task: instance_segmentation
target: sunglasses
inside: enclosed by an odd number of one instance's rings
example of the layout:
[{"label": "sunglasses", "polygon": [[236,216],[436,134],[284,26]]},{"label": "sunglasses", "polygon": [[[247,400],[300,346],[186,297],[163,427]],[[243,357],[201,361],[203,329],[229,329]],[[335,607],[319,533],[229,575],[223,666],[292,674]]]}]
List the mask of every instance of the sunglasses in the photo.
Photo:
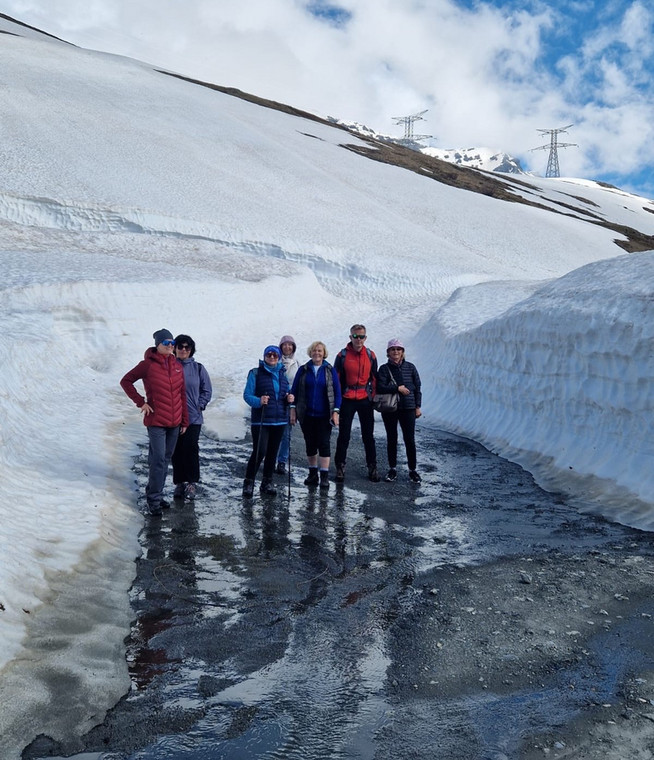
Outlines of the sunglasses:
[{"label": "sunglasses", "polygon": [[350,337],[353,339],[359,339],[363,340],[366,339],[367,336],[364,334],[352,334]]},{"label": "sunglasses", "polygon": [[165,346],[175,346],[175,341],[173,340],[166,339],[161,341],[161,344]]},{"label": "sunglasses", "polygon": [[274,352],[270,351],[272,352],[267,352],[265,355],[265,357],[269,358],[270,357],[274,357],[279,358],[279,354],[276,352]]},{"label": "sunglasses", "polygon": [[187,344],[181,344],[176,347],[180,350],[190,350],[190,346]]}]

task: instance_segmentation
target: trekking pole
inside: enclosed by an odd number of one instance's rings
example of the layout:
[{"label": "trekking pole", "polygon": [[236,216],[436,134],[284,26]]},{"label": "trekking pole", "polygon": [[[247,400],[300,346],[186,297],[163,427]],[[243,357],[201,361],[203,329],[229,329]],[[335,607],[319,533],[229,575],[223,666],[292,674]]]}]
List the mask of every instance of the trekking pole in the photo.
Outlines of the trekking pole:
[{"label": "trekking pole", "polygon": [[291,450],[292,436],[292,428],[293,426],[289,424],[289,432],[288,441],[289,445],[288,458],[288,499],[289,505],[291,498],[291,462],[292,454]]}]

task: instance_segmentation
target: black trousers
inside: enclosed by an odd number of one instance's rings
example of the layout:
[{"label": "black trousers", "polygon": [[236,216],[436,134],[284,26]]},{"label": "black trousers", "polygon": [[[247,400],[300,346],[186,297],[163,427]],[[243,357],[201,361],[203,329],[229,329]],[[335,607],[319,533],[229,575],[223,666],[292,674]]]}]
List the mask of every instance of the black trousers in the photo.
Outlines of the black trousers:
[{"label": "black trousers", "polygon": [[199,438],[201,430],[201,424],[189,425],[184,435],[179,435],[172,458],[173,474],[173,480],[174,484],[186,483],[197,483],[200,479],[199,450]]},{"label": "black trousers", "polygon": [[415,470],[417,465],[415,438],[416,409],[403,409],[395,412],[382,414],[382,420],[385,427],[387,439],[387,451],[388,463],[390,468],[396,468],[397,464],[398,422],[402,432],[406,452],[407,462],[409,470]]},{"label": "black trousers", "polygon": [[308,458],[316,455],[327,458],[330,457],[330,441],[332,426],[329,418],[321,417],[315,417],[306,415],[301,425],[301,427],[305,441],[305,448]]},{"label": "black trousers", "polygon": [[272,479],[278,451],[285,430],[286,424],[280,425],[255,425],[251,426],[253,449],[247,465],[245,478],[254,480],[260,465],[264,461],[263,478]]},{"label": "black trousers", "polygon": [[355,414],[359,417],[362,438],[365,450],[367,466],[377,465],[376,449],[374,437],[374,409],[371,401],[367,399],[356,400],[350,399],[342,399],[340,410],[339,433],[337,440],[335,456],[335,462],[337,466],[346,464],[347,452],[350,440],[352,424]]}]

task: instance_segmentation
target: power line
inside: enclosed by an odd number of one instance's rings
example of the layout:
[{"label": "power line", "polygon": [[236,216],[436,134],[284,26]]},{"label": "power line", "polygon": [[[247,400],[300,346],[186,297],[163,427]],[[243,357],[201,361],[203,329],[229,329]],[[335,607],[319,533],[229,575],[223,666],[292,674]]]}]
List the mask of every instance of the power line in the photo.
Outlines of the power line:
[{"label": "power line", "polygon": [[532,149],[532,151],[539,150],[549,150],[549,154],[546,175],[547,178],[554,177],[560,177],[558,154],[558,148],[573,147],[577,147],[577,144],[567,143],[558,143],[558,135],[567,131],[574,124],[570,124],[563,128],[549,129],[537,129],[543,136],[550,135],[550,140],[549,144],[542,145]]}]

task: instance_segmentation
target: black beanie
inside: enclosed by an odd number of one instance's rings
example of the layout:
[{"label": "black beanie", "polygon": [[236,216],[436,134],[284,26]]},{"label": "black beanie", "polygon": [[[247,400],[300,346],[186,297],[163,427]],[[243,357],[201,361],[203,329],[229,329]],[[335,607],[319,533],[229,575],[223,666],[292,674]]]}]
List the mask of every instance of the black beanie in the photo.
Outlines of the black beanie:
[{"label": "black beanie", "polygon": [[155,342],[155,346],[158,346],[162,341],[167,339],[169,340],[173,340],[173,335],[169,330],[162,328],[154,333],[153,336]]}]

